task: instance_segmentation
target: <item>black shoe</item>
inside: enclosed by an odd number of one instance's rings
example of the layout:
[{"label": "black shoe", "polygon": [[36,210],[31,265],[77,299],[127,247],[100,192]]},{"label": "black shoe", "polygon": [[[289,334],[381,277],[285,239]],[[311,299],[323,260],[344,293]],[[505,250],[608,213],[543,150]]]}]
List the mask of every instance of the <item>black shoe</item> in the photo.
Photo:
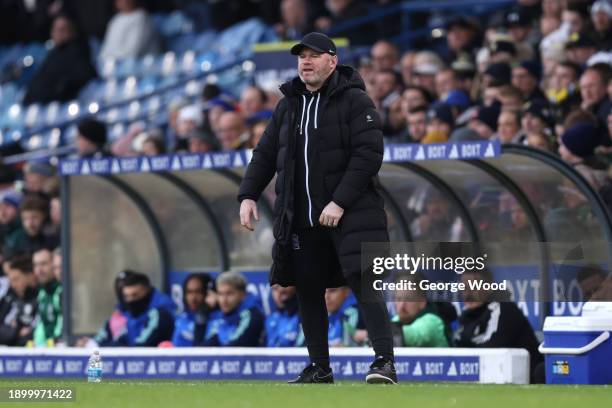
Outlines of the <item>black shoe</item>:
[{"label": "black shoe", "polygon": [[327,383],[334,383],[332,370],[329,368],[324,368],[314,363],[309,364],[296,379],[288,381],[289,384],[304,384]]},{"label": "black shoe", "polygon": [[369,384],[397,384],[398,382],[396,372],[393,361],[387,358],[381,356],[376,358],[374,362],[372,363],[368,372],[366,376],[366,382]]}]

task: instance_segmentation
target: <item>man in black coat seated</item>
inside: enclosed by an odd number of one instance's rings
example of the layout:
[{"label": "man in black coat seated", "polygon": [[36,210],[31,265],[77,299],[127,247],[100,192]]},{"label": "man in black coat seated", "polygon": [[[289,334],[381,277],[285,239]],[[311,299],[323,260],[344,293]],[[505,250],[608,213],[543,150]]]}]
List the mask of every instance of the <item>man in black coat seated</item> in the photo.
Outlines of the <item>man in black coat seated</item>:
[{"label": "man in black coat seated", "polygon": [[91,79],[97,76],[95,69],[92,64],[88,45],[85,41],[78,38],[73,22],[66,15],[60,15],[53,21],[51,36],[54,46],[37,70],[27,88],[23,103],[27,105],[34,103],[48,103],[54,101],[68,101],[77,97],[80,90]]}]

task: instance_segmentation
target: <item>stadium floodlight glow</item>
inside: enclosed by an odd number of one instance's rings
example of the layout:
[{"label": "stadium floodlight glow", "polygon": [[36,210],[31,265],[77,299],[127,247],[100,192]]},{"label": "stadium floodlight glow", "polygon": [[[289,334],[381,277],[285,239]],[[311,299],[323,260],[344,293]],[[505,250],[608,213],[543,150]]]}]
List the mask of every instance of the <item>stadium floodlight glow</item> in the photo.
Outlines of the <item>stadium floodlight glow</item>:
[{"label": "stadium floodlight glow", "polygon": [[433,38],[440,38],[444,36],[444,30],[440,28],[436,28],[432,30],[431,34]]},{"label": "stadium floodlight glow", "polygon": [[9,109],[9,115],[14,118],[18,116],[20,114],[21,110],[21,106],[18,104],[13,104]]},{"label": "stadium floodlight glow", "polygon": [[28,144],[30,148],[35,149],[39,147],[42,143],[42,138],[40,134],[36,134],[32,136],[31,136],[29,140],[28,139]]},{"label": "stadium floodlight glow", "polygon": [[250,72],[254,70],[255,69],[255,65],[253,61],[249,60],[247,60],[242,63],[242,70],[246,72]]},{"label": "stadium floodlight glow", "polygon": [[21,139],[22,135],[21,131],[17,130],[14,130],[11,135],[11,139],[14,141],[19,141]]},{"label": "stadium floodlight glow", "polygon": [[59,128],[53,128],[50,134],[49,143],[50,147],[56,147],[59,145],[60,141],[61,132]]},{"label": "stadium floodlight glow", "polygon": [[34,61],[34,60],[33,56],[29,55],[27,55],[23,58],[22,62],[24,66],[25,67],[29,67],[33,65]]},{"label": "stadium floodlight glow", "polygon": [[94,114],[96,114],[99,110],[99,105],[97,102],[93,102],[89,104],[88,109],[89,113]]},{"label": "stadium floodlight glow", "polygon": [[203,61],[200,66],[201,70],[205,72],[209,71],[211,69],[212,65],[210,62],[211,61]]},{"label": "stadium floodlight glow", "polygon": [[218,81],[218,77],[216,74],[212,74],[206,77],[206,83],[211,84],[216,84]]},{"label": "stadium floodlight glow", "polygon": [[71,116],[76,116],[79,112],[79,107],[77,103],[71,103],[68,108],[68,114]]}]

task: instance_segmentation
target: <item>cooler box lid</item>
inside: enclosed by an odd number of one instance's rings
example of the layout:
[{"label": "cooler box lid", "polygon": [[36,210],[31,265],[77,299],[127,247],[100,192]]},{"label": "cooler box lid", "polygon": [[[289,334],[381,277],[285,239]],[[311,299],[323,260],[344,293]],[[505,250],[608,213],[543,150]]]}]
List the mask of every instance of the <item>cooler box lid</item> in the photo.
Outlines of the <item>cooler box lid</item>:
[{"label": "cooler box lid", "polygon": [[588,302],[583,305],[582,312],[582,316],[597,317],[608,317],[612,318],[612,302]]},{"label": "cooler box lid", "polygon": [[609,316],[604,317],[600,315],[596,317],[586,316],[571,317],[561,316],[552,316],[546,317],[543,328],[543,332],[593,332],[612,331],[612,314],[607,315]]}]

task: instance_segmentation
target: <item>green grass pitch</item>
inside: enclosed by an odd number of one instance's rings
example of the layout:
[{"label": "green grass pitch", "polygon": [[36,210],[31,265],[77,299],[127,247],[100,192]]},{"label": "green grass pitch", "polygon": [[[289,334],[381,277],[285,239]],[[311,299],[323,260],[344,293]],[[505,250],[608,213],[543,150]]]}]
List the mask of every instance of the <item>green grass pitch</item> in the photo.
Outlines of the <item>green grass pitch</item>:
[{"label": "green grass pitch", "polygon": [[96,384],[89,384],[84,381],[62,381],[42,380],[20,381],[2,380],[0,384],[2,388],[49,388],[70,387],[76,389],[76,402],[20,403],[0,402],[0,407],[88,407],[103,408],[124,407],[135,408],[139,407],[154,408],[221,407],[244,408],[252,407],[317,408],[321,407],[414,408],[462,407],[471,408],[550,408],[612,407],[612,386],[530,386],[462,384],[404,383],[397,386],[374,385],[352,382],[340,382],[333,385],[288,385],[280,382],[258,381],[245,382],[237,381],[213,382],[183,381],[179,382],[161,381],[106,381]]}]

